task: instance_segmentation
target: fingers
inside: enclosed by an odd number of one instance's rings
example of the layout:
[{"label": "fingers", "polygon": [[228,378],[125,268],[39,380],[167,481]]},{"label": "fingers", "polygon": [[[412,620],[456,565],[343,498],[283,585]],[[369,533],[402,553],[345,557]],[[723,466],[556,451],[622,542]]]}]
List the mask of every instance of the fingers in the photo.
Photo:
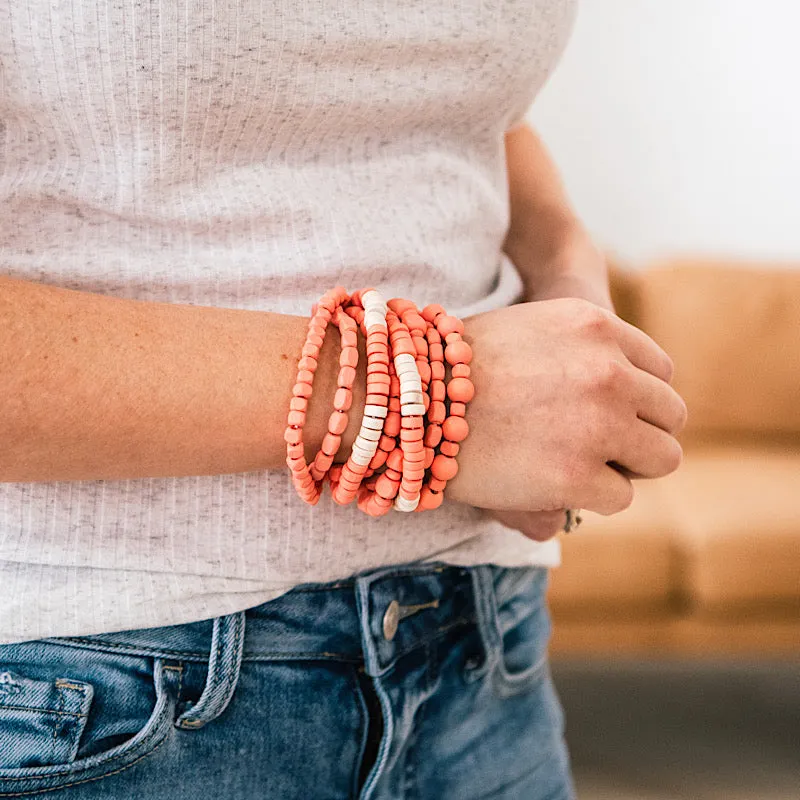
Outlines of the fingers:
[{"label": "fingers", "polygon": [[666,352],[645,333],[631,324],[614,315],[609,312],[616,340],[624,354],[633,365],[669,384],[672,379],[674,367],[672,360]]},{"label": "fingers", "polygon": [[541,542],[551,538],[563,530],[566,522],[566,510],[557,511],[511,511],[493,512],[493,516],[504,524],[517,530],[528,538]]},{"label": "fingers", "polygon": [[606,516],[614,514],[624,510],[630,506],[634,497],[634,488],[630,479],[609,465],[604,465],[596,476],[586,495],[577,505],[581,508],[593,511]]},{"label": "fingers", "polygon": [[617,439],[615,451],[611,453],[609,459],[627,471],[626,476],[632,473],[637,477],[646,478],[659,478],[674,472],[681,464],[683,456],[682,448],[675,438],[664,430],[638,418],[633,424],[627,427]]},{"label": "fingers", "polygon": [[636,397],[637,416],[642,420],[661,429],[674,436],[678,435],[683,429],[687,420],[687,408],[685,403],[678,393],[668,384],[650,373],[639,369],[633,376],[635,385],[634,390]]}]

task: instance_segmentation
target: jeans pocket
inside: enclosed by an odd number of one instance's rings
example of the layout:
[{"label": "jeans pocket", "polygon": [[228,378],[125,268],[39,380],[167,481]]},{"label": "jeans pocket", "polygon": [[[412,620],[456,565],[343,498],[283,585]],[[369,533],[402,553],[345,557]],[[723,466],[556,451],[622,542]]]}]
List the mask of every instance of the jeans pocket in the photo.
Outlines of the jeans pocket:
[{"label": "jeans pocket", "polygon": [[62,645],[54,640],[0,646],[0,797],[25,795],[51,791],[116,773],[140,761],[155,750],[172,731],[181,667],[165,665],[160,659],[117,654]]},{"label": "jeans pocket", "polygon": [[546,601],[547,569],[538,567],[528,568],[507,568],[498,571],[495,583],[496,613],[496,622],[500,640],[499,656],[491,675],[492,686],[496,695],[503,698],[515,696],[532,690],[539,685],[548,673],[548,647],[551,629],[551,621]]}]

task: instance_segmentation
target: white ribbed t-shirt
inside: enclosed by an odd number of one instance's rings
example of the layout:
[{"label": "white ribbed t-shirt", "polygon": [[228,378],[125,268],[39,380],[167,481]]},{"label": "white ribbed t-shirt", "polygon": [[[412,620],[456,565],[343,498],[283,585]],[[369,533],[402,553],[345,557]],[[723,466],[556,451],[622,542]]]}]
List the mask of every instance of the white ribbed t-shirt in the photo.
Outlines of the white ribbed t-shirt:
[{"label": "white ribbed t-shirt", "polygon": [[[331,286],[376,286],[387,297],[406,296],[421,306],[436,301],[460,317],[511,304],[521,296],[520,275],[500,249],[510,220],[503,133],[519,123],[562,51],[574,18],[575,0],[182,0],[172,2],[121,0],[5,0],[0,6],[0,267],[5,275],[68,288],[143,300],[309,315],[312,303]],[[366,568],[415,560],[441,560],[452,564],[555,565],[559,558],[558,542],[535,543],[468,505],[448,501],[435,511],[370,518],[352,506],[338,507],[326,494],[316,507],[301,501],[284,470],[210,476],[0,484],[0,642],[176,624],[238,611],[276,597],[298,583],[339,579]]]}]

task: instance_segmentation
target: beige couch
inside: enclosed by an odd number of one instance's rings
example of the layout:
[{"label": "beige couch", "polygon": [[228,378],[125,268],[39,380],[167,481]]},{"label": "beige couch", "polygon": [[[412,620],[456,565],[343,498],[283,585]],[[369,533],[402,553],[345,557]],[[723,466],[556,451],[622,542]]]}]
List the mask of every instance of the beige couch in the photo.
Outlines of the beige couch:
[{"label": "beige couch", "polygon": [[636,481],[636,497],[630,509],[608,518],[588,512],[579,531],[562,537],[564,564],[552,573],[550,600],[554,621],[553,656],[697,656],[800,657],[800,269],[763,267],[758,265],[685,261],[657,265],[642,271],[613,270],[612,286],[618,313],[648,333],[670,353],[676,365],[673,384],[689,405],[689,423],[681,438],[685,459],[676,473],[656,481]]}]

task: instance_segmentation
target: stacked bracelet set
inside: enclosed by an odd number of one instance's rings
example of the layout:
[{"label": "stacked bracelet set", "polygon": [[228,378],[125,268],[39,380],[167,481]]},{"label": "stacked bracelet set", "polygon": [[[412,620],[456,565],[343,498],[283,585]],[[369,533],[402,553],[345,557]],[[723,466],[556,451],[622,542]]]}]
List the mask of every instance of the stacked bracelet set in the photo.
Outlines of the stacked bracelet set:
[{"label": "stacked bracelet set", "polygon": [[[467,404],[475,392],[470,376],[471,347],[462,339],[463,323],[434,303],[419,311],[413,302],[397,298],[387,301],[372,287],[349,295],[342,286],[327,292],[314,306],[300,360],[286,427],[287,461],[296,490],[307,503],[318,503],[326,477],[330,484],[334,501],[343,506],[357,499],[358,508],[372,516],[381,516],[392,508],[407,512],[433,509],[441,505],[446,484],[458,472],[456,457],[469,429],[465,417]],[[339,327],[341,342],[337,387],[325,437],[311,465],[305,461],[303,431],[318,358],[330,322]],[[366,400],[360,430],[345,464],[333,464],[348,425],[358,358],[358,331],[366,338],[367,368]],[[451,377],[447,382],[445,362],[451,366]]]}]

